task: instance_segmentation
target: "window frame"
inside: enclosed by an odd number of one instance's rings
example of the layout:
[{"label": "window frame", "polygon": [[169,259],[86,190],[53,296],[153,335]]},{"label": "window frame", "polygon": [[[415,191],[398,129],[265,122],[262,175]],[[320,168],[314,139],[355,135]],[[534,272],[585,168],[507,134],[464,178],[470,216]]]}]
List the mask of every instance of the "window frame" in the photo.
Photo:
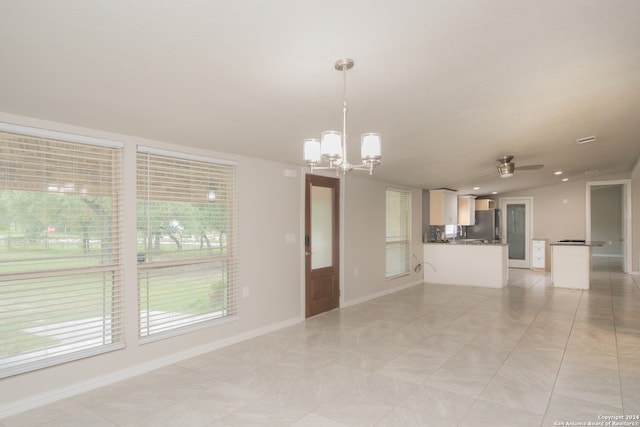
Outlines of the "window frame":
[{"label": "window frame", "polygon": [[[19,351],[7,358],[3,358],[3,366],[0,370],[0,378],[32,371],[125,348],[123,251],[122,220],[123,166],[124,144],[117,141],[0,122],[0,133],[11,135],[1,139],[6,152],[0,162],[8,168],[6,176],[11,176],[13,181],[3,185],[0,181],[0,190],[29,191],[36,194],[35,200],[45,200],[55,194],[64,197],[77,196],[84,199],[84,195],[108,197],[108,209],[92,223],[91,229],[103,233],[108,229],[106,244],[101,239],[99,256],[86,253],[83,239],[83,255],[46,253],[46,245],[42,256],[22,258],[16,262],[24,267],[8,273],[0,273],[0,282],[5,283],[0,289],[9,297],[23,302],[1,311],[8,315],[6,327],[28,333],[26,340],[14,341]],[[49,320],[54,316],[71,317],[74,326],[68,326],[69,321],[43,323],[38,332],[27,332],[33,328],[21,326],[16,319],[28,318],[27,314],[19,315],[26,309],[32,317],[41,309]],[[69,298],[42,298],[43,292],[70,292],[75,295],[82,288],[90,298],[75,307]],[[102,317],[97,317],[101,326],[96,326],[93,317],[87,318],[89,307],[101,307]],[[10,174],[12,156],[14,164],[23,157],[22,169]],[[89,262],[84,266],[75,260],[78,256],[101,261],[97,264]],[[60,218],[66,222],[74,212],[64,211]],[[29,287],[35,287],[39,298],[30,297]],[[62,243],[64,248],[71,247],[76,243]],[[52,219],[48,212],[43,213],[48,222]],[[41,343],[37,341],[41,335],[48,339]],[[49,227],[48,233],[54,233],[55,228]],[[88,206],[92,201],[88,199],[84,201]],[[79,314],[84,316],[73,320]],[[106,255],[108,262],[103,264]]]},{"label": "window frame", "polygon": [[[385,279],[390,280],[410,274],[411,242],[411,191],[409,190],[387,186],[385,193],[385,218],[386,222],[385,229]],[[406,207],[404,213],[400,212],[396,212],[398,219],[402,220],[404,224],[399,226],[406,231],[403,235],[390,236],[389,224],[390,214],[389,196],[390,192],[395,193],[405,198],[405,203],[398,208]],[[403,261],[404,265],[402,268],[397,267],[390,272],[390,252],[390,246],[398,246],[399,243],[403,244],[406,253]]]},{"label": "window frame", "polygon": [[[138,185],[136,191],[136,216],[138,217],[139,204],[142,200],[139,174],[144,167],[140,163],[144,157],[158,159],[162,158],[179,162],[194,162],[194,164],[206,164],[229,168],[230,173],[225,179],[229,180],[231,187],[227,189],[229,198],[227,210],[227,229],[225,235],[226,240],[225,247],[227,251],[225,255],[191,257],[180,260],[150,261],[146,255],[142,259],[138,253],[137,274],[138,308],[140,318],[138,330],[138,343],[144,344],[184,334],[209,327],[213,324],[224,323],[238,319],[238,238],[238,227],[237,162],[233,161],[202,156],[194,154],[139,145],[136,154],[136,173]],[[143,299],[143,288],[147,290],[141,282],[144,278],[143,273],[161,269],[176,270],[176,275],[179,268],[200,265],[200,267],[213,262],[226,262],[227,281],[224,296],[226,303],[222,315],[216,314],[198,316],[194,315],[185,316],[185,323],[156,332],[151,332],[153,316],[149,310],[152,298]],[[212,185],[202,176],[198,176],[202,188],[207,185]],[[185,191],[180,195],[192,195]],[[164,323],[159,321],[156,326]],[[136,226],[140,230],[140,223]],[[205,198],[210,198],[208,193]],[[216,202],[209,200],[212,204]]]}]

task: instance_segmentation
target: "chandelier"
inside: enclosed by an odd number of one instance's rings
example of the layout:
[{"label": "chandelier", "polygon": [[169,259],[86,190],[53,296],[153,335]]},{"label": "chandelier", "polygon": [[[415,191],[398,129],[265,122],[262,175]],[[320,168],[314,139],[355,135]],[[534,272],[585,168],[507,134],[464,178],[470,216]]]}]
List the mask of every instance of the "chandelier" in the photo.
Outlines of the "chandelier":
[{"label": "chandelier", "polygon": [[[346,72],[354,66],[354,61],[350,59],[340,59],[335,64],[335,69],[343,72],[343,121],[342,132],[332,130],[323,132],[320,139],[304,139],[304,154],[305,162],[312,172],[316,169],[333,169],[339,175],[340,171],[344,174],[352,170],[367,170],[371,176],[374,168],[381,162],[381,135],[377,133],[366,133],[361,136],[361,164],[353,165],[347,161],[347,121]],[[322,166],[321,161],[328,162],[328,165]]]}]

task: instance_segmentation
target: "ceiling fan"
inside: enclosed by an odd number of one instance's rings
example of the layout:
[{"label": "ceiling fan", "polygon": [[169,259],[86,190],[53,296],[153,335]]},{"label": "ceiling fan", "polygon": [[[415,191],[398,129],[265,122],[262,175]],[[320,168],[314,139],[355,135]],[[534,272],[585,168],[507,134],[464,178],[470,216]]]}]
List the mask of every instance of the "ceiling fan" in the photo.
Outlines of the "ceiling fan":
[{"label": "ceiling fan", "polygon": [[504,156],[497,159],[498,164],[496,166],[499,174],[501,178],[507,178],[513,176],[515,170],[538,170],[543,168],[545,166],[542,164],[535,164],[516,167],[512,161],[514,156]]}]

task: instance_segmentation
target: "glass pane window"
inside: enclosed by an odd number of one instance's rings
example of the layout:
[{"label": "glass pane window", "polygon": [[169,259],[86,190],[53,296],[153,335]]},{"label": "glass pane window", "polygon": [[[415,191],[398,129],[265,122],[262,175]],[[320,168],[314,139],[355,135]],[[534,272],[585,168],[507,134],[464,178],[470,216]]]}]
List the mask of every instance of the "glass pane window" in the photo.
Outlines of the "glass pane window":
[{"label": "glass pane window", "polygon": [[311,240],[313,244],[312,264],[311,268],[316,269],[333,266],[333,260],[333,189],[328,187],[312,186],[311,189]]},{"label": "glass pane window", "polygon": [[52,132],[42,137],[42,130],[5,125],[13,131],[0,131],[0,377],[40,368],[123,347],[123,308],[121,254],[121,145],[106,141],[102,144],[83,141],[83,137]]},{"label": "glass pane window", "polygon": [[393,278],[399,276],[409,274],[410,254],[410,191],[387,188],[386,193],[386,278]]},{"label": "glass pane window", "polygon": [[149,339],[178,334],[209,321],[237,314],[236,300],[237,266],[237,202],[235,176],[236,166],[232,163],[139,147],[137,158],[137,249],[140,323],[139,337]]}]

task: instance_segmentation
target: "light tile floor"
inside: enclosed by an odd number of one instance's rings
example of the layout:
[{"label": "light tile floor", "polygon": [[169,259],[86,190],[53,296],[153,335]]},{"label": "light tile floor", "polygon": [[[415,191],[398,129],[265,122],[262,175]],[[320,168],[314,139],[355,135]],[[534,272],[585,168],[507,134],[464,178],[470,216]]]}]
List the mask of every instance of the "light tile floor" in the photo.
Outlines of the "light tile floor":
[{"label": "light tile floor", "polygon": [[509,286],[501,290],[428,284],[417,286],[352,307],[326,313],[291,327],[173,365],[122,382],[1,420],[2,427],[25,426],[295,426],[299,427],[366,426],[554,426],[577,422],[598,422],[603,416],[640,415],[640,276],[619,274],[620,266],[615,259],[595,258],[590,291],[552,289],[549,274],[511,269]]}]

